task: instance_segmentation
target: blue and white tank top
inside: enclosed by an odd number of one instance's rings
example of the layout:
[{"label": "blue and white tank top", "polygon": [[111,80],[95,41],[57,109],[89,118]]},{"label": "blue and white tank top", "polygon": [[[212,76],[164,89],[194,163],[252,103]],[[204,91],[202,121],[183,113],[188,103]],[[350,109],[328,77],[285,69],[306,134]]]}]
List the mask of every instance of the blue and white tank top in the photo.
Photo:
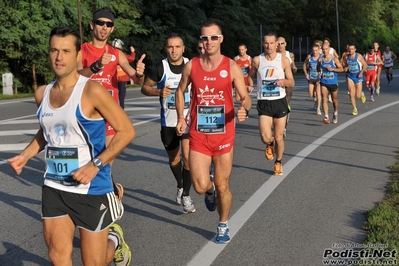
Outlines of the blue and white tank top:
[{"label": "blue and white tank top", "polygon": [[319,60],[322,56],[321,54],[318,54],[318,56],[315,60],[313,57],[313,54],[310,54],[309,59],[308,71],[309,79],[312,80],[319,80],[320,77],[319,77],[317,69],[318,62]]},{"label": "blue and white tank top", "polygon": [[326,85],[333,85],[338,83],[338,77],[336,72],[328,71],[327,67],[330,66],[334,69],[336,68],[334,61],[334,57],[333,57],[327,62],[326,63],[324,59],[325,58],[321,59],[321,67],[322,75],[320,79],[320,82]]},{"label": "blue and white tank top", "polygon": [[386,51],[384,51],[384,67],[392,67],[394,64],[393,63],[391,51],[390,50],[387,54]]},{"label": "blue and white tank top", "polygon": [[358,54],[356,51],[355,56],[352,60],[350,55],[347,56],[348,73],[348,77],[352,77],[357,78],[357,77],[360,72],[362,68],[362,64],[359,60],[358,58]]},{"label": "blue and white tank top", "polygon": [[103,195],[113,191],[113,188],[110,175],[110,164],[106,165],[103,169],[99,171],[89,184],[85,185],[79,183],[73,179],[71,173],[90,162],[105,149],[105,121],[103,118],[93,119],[86,117],[83,113],[81,107],[81,98],[88,78],[80,76],[69,98],[65,104],[58,108],[53,108],[49,102],[50,92],[55,82],[50,83],[45,89],[41,104],[38,109],[37,114],[43,133],[44,137],[47,142],[44,153],[46,164],[46,171],[44,175],[44,185],[68,192],[81,194],[96,195]]},{"label": "blue and white tank top", "polygon": [[[172,72],[169,66],[168,59],[166,58],[162,60],[164,73],[160,81],[157,82],[157,88],[162,89],[167,86],[169,86],[169,89],[173,91],[167,98],[160,97],[161,110],[160,114],[161,118],[161,125],[167,127],[175,127],[177,124],[177,115],[175,103],[175,92],[179,84],[181,77],[181,73],[177,74]],[[186,117],[189,109],[190,96],[191,88],[191,84],[190,84],[184,94],[184,117]],[[188,58],[183,58],[185,65],[189,61]]]},{"label": "blue and white tank top", "polygon": [[282,55],[278,52],[275,59],[271,61],[267,60],[264,53],[260,54],[260,60],[257,75],[257,100],[275,100],[284,98],[286,95],[285,87],[280,87],[275,84],[279,79],[285,79],[285,74],[282,65]]}]

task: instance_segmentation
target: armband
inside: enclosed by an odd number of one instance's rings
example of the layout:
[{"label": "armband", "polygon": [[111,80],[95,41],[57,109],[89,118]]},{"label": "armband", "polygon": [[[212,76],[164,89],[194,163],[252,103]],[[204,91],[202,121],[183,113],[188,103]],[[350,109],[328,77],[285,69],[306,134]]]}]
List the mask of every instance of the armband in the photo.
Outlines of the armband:
[{"label": "armband", "polygon": [[92,73],[96,73],[100,71],[103,67],[103,66],[99,68],[97,66],[97,61],[95,62],[90,65],[90,69]]}]

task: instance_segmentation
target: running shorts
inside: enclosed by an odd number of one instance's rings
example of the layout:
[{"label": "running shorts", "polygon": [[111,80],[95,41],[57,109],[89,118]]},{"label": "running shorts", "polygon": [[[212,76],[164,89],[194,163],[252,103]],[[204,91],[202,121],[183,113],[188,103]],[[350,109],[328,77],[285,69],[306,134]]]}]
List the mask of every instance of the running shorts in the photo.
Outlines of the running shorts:
[{"label": "running shorts", "polygon": [[321,86],[326,88],[329,92],[334,92],[338,90],[338,85],[336,84],[327,84],[321,83]]},{"label": "running shorts", "polygon": [[210,156],[216,156],[228,153],[231,151],[234,145],[234,134],[213,134],[195,133],[189,135],[190,146],[190,150],[191,150]]},{"label": "running shorts", "polygon": [[72,193],[45,186],[42,186],[42,219],[52,219],[62,217],[68,215],[77,227],[82,228],[88,231],[99,232],[106,229],[118,219],[122,214],[122,207],[120,201],[118,200],[113,191],[104,195],[92,195]]},{"label": "running shorts", "polygon": [[176,132],[176,128],[174,127],[166,127],[162,126],[161,129],[160,133],[162,142],[164,144],[165,150],[170,151],[175,149],[178,148],[182,139],[188,139],[188,134],[183,134],[182,136],[178,136]]},{"label": "running shorts", "polygon": [[275,118],[281,118],[285,116],[289,113],[288,107],[288,103],[285,97],[284,98],[275,100],[258,100],[257,105],[258,114],[259,116],[263,115]]}]

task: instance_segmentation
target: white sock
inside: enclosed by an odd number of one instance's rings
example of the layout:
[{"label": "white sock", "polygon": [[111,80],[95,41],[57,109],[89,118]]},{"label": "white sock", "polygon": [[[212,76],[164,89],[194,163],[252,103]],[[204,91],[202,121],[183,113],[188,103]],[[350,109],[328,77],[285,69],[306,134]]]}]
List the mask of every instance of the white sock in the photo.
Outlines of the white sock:
[{"label": "white sock", "polygon": [[337,115],[339,113],[336,111],[334,111],[334,115]]},{"label": "white sock", "polygon": [[115,250],[116,250],[118,245],[119,245],[119,242],[117,237],[112,235],[108,235],[108,239],[112,240],[114,242],[115,246]]}]

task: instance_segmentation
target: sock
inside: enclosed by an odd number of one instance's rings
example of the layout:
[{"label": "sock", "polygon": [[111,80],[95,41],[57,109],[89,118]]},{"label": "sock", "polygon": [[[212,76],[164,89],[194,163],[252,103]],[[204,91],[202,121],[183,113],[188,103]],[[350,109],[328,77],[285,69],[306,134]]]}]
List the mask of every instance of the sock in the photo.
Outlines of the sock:
[{"label": "sock", "polygon": [[183,177],[183,192],[182,196],[189,196],[189,192],[192,184],[191,178],[190,171],[184,168],[183,169],[182,175]]},{"label": "sock", "polygon": [[182,163],[180,160],[175,166],[170,165],[170,168],[177,182],[177,186],[178,188],[182,188],[183,187],[182,176]]},{"label": "sock", "polygon": [[275,163],[280,163],[280,165],[282,160],[275,160]]},{"label": "sock", "polygon": [[375,87],[371,87],[371,96],[373,96],[375,91]]},{"label": "sock", "polygon": [[114,242],[115,246],[115,251],[116,249],[119,244],[118,238],[117,237],[112,235],[108,235],[108,239],[109,239]]},{"label": "sock", "polygon": [[224,222],[219,221],[219,224],[226,224],[228,227],[228,221]]},{"label": "sock", "polygon": [[334,115],[337,115],[339,113],[336,111],[334,111]]},{"label": "sock", "polygon": [[329,119],[329,115],[325,115],[325,118],[328,119]]}]

